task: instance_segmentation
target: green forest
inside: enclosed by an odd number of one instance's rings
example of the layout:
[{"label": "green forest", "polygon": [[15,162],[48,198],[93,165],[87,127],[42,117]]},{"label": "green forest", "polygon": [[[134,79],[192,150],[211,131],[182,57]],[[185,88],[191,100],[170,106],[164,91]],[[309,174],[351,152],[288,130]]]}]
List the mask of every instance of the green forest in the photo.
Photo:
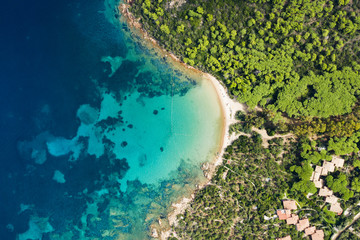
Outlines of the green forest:
[{"label": "green forest", "polygon": [[[275,218],[266,220],[264,216],[271,217],[277,209],[281,208],[281,199],[288,198],[295,199],[300,205],[299,216],[309,218],[311,223],[324,231],[327,240],[340,229],[344,230],[336,239],[357,239],[360,233],[359,220],[353,223],[356,231],[349,230],[348,226],[360,211],[360,74],[360,0],[296,0],[290,1],[278,0],[134,0],[130,2],[130,11],[140,22],[143,28],[163,47],[177,56],[185,63],[213,75],[226,86],[231,96],[249,107],[246,113],[236,113],[238,122],[230,127],[230,132],[242,135],[229,146],[223,157],[223,162],[207,187],[197,192],[195,199],[185,213],[178,216],[178,223],[174,229],[180,239],[273,239],[289,235],[294,239],[303,239],[303,234]],[[330,205],[317,195],[318,190],[310,180],[315,168],[325,161],[330,161],[335,154],[345,160],[345,165],[323,177],[324,182],[340,200],[341,206],[348,213],[339,215],[329,211]],[[269,140],[268,147],[264,145],[260,135],[255,132],[264,128],[269,136],[280,136]],[[285,134],[291,134],[290,140],[281,136]]]},{"label": "green forest", "polygon": [[[233,232],[234,235],[223,239],[274,239],[274,235],[280,237],[291,234],[292,239],[303,239],[303,237],[286,224],[276,220],[265,221],[262,217],[274,212],[281,207],[281,199],[287,198],[294,199],[300,204],[301,208],[297,213],[310,219],[311,223],[325,231],[325,239],[329,239],[337,230],[344,228],[352,221],[354,216],[360,212],[360,170],[359,143],[360,131],[356,131],[352,134],[344,136],[341,132],[323,130],[321,135],[316,135],[316,140],[306,135],[294,135],[290,140],[282,137],[276,137],[268,141],[268,147],[264,147],[260,136],[251,129],[265,129],[269,135],[284,134],[291,132],[296,132],[298,127],[292,123],[274,122],[274,117],[266,111],[251,111],[246,114],[238,112],[237,117],[238,122],[230,127],[230,131],[247,135],[241,136],[228,147],[224,159],[224,165],[219,168],[211,183],[218,184],[219,175],[224,176],[221,170],[224,166],[237,172],[233,179],[227,176],[221,182],[227,191],[236,191],[231,197],[235,196],[249,199],[244,205],[248,210],[255,204],[265,205],[266,212],[259,209],[250,211],[258,218],[253,218],[248,222],[253,224],[253,219],[257,219],[257,223],[270,227],[273,231],[259,227],[246,228],[245,231]],[[345,168],[340,168],[324,177],[326,186],[331,189],[340,200],[342,208],[347,210],[347,215],[338,216],[334,213],[329,211],[329,207],[324,198],[318,196],[318,190],[310,179],[314,171],[314,166],[321,166],[321,161],[330,161],[333,155],[341,155],[345,160]],[[235,176],[244,176],[261,186],[256,193],[250,192],[253,186],[249,185],[249,182],[239,182],[243,178]],[[353,240],[358,238],[351,232],[345,231],[338,239],[347,239],[343,236],[351,235]],[[258,197],[273,191],[272,197],[263,199]],[[196,219],[191,219],[193,222],[189,221],[184,226],[195,226]],[[235,183],[245,187],[235,190],[231,188]],[[198,209],[197,200],[190,209]],[[330,119],[326,119],[331,127],[334,122]],[[196,197],[203,199],[202,190]],[[185,235],[185,239],[197,239]],[[223,215],[221,207],[220,213],[213,216]],[[181,221],[189,219],[181,216]],[[183,232],[178,227],[175,232]],[[194,229],[190,234],[199,231]],[[240,221],[239,225],[243,225],[244,221]],[[200,213],[192,213],[196,215]]]},{"label": "green forest", "polygon": [[[175,229],[181,239],[263,239],[281,237],[290,233],[295,237],[292,239],[301,239],[301,235],[295,230],[295,226],[285,226],[280,228],[275,226],[281,222],[277,219],[265,220],[264,216],[272,218],[276,209],[281,208],[281,199],[284,193],[289,187],[288,183],[292,175],[287,173],[283,165],[276,164],[276,158],[277,150],[269,151],[261,146],[262,142],[260,135],[252,133],[251,137],[242,136],[229,146],[224,157],[224,164],[219,167],[209,186],[198,192],[194,201],[189,209],[183,214],[178,216],[179,220],[179,226]],[[276,138],[271,143],[272,146],[281,150],[288,149],[288,146],[284,145],[281,138]]]},{"label": "green forest", "polygon": [[156,38],[162,46],[180,56],[184,62],[211,73],[224,82],[234,96],[251,107],[258,105],[273,111],[281,111],[290,117],[309,116],[325,118],[350,113],[355,105],[359,96],[360,80],[358,73],[360,69],[359,58],[360,1],[324,1],[296,0],[292,1],[276,0],[252,0],[248,1],[222,0],[189,0],[183,5],[181,1],[155,0],[135,0],[130,11],[140,17],[144,28]]}]

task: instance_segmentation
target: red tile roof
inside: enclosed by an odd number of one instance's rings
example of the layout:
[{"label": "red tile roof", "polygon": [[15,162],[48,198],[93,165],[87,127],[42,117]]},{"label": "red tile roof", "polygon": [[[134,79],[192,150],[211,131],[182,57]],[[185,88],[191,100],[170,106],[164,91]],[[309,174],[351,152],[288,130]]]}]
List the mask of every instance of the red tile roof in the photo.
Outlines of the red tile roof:
[{"label": "red tile roof", "polygon": [[277,214],[279,218],[279,220],[285,220],[289,217],[291,216],[291,212],[290,210],[280,209],[278,211],[277,209]]}]

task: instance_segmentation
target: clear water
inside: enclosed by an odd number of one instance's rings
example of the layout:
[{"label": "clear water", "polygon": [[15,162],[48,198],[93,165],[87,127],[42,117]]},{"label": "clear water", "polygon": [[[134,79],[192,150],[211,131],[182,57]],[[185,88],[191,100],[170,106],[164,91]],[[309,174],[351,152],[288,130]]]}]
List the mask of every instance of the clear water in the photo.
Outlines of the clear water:
[{"label": "clear water", "polygon": [[[0,39],[0,104],[1,108],[0,123],[1,136],[0,141],[1,162],[0,175],[0,239],[148,239],[150,226],[165,218],[172,202],[191,192],[196,184],[203,180],[201,164],[213,160],[220,142],[222,125],[220,107],[214,88],[207,81],[196,81],[191,77],[177,70],[155,51],[144,46],[117,18],[116,7],[118,3],[113,1],[78,0],[72,1],[40,0],[36,2],[27,1],[3,3],[0,23],[4,33]],[[166,220],[161,226],[166,229]]]}]

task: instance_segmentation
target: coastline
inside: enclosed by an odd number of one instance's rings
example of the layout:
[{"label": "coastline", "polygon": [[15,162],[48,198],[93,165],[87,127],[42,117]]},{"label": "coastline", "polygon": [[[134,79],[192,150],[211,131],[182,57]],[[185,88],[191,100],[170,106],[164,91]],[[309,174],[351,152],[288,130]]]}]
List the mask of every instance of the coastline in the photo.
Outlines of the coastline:
[{"label": "coastline", "polygon": [[[207,73],[202,72],[196,69],[193,69],[206,81],[210,81],[217,93],[217,96],[220,102],[223,120],[221,139],[218,150],[214,159],[214,160],[204,165],[202,169],[207,180],[204,184],[198,185],[194,192],[188,197],[184,197],[177,202],[174,202],[171,207],[172,207],[172,211],[168,215],[169,226],[172,226],[177,224],[176,216],[184,212],[191,202],[195,197],[196,192],[210,184],[212,176],[215,173],[216,167],[222,164],[222,157],[225,151],[226,147],[232,143],[238,136],[234,133],[230,135],[229,130],[230,125],[236,122],[235,115],[237,111],[246,111],[246,106],[230,98],[224,86],[213,76]],[[165,232],[161,232],[159,236],[161,240],[167,239],[173,232],[170,230]]]},{"label": "coastline", "polygon": [[[246,112],[246,105],[236,101],[229,96],[227,91],[220,81],[210,74],[201,71],[184,63],[177,57],[173,53],[169,52],[160,46],[157,41],[150,36],[142,27],[140,23],[129,11],[131,0],[125,0],[125,3],[120,3],[118,9],[131,31],[143,39],[145,44],[154,49],[160,52],[160,54],[170,59],[170,63],[179,70],[188,74],[194,78],[200,80],[209,81],[215,90],[221,107],[222,125],[219,147],[213,160],[203,164],[202,169],[207,180],[197,186],[193,193],[189,196],[184,196],[176,202],[172,203],[170,211],[167,218],[170,227],[177,224],[176,217],[179,214],[183,213],[188,206],[195,197],[195,193],[209,184],[217,166],[222,165],[222,157],[226,148],[237,137],[234,132],[231,136],[229,130],[230,125],[236,122],[235,115],[237,111],[241,111]],[[153,238],[166,239],[173,233],[171,229],[164,230],[152,225],[151,233]],[[162,226],[161,221],[159,221],[159,225]]]}]

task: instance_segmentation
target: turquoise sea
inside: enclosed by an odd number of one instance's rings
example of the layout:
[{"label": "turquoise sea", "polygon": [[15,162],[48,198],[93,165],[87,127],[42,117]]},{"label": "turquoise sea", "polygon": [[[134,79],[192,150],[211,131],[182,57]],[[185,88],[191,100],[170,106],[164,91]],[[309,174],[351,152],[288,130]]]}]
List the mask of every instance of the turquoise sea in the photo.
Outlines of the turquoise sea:
[{"label": "turquoise sea", "polygon": [[158,51],[148,46],[121,21],[117,10],[118,2],[111,0],[63,0],[39,0],[35,2],[26,1],[5,3],[1,10],[1,26],[5,34],[0,40],[0,104],[1,108],[0,123],[1,138],[0,143],[1,162],[0,177],[0,239],[36,240],[41,239],[150,239],[150,225],[164,229],[168,228],[166,218],[172,203],[191,193],[199,183],[205,180],[201,168],[202,163],[213,161],[221,141],[223,123],[219,100],[211,83],[184,72]]}]

